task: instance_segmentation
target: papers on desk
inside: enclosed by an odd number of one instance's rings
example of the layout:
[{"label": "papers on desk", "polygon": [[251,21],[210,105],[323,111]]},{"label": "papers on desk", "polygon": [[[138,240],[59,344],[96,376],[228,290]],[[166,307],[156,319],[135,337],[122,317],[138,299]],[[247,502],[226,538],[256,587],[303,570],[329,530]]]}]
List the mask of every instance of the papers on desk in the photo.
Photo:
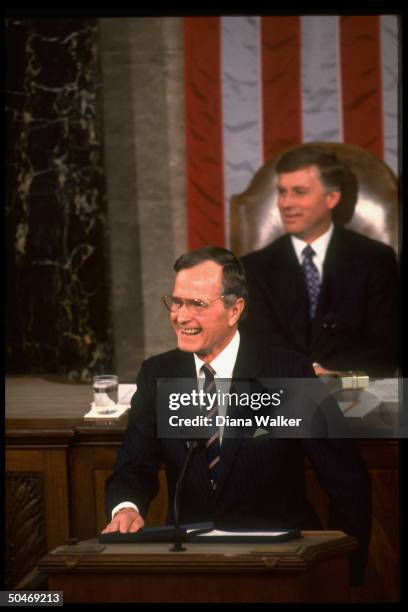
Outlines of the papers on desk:
[{"label": "papers on desk", "polygon": [[362,419],[375,412],[378,411],[381,401],[371,393],[363,391],[360,394],[357,399],[350,401],[346,401],[338,400],[338,404],[343,413],[347,418]]},{"label": "papers on desk", "polygon": [[362,372],[349,372],[351,373],[344,374],[340,377],[341,385],[343,389],[361,389],[368,388],[369,384],[369,376]]},{"label": "papers on desk", "polygon": [[364,389],[369,387],[369,376],[361,371],[351,372],[342,371],[341,373],[335,374],[327,374],[321,375],[318,377],[334,391]]},{"label": "papers on desk", "polygon": [[233,530],[229,530],[223,531],[214,529],[209,531],[191,533],[187,530],[187,539],[191,542],[204,542],[208,543],[215,542],[220,542],[224,543],[233,542],[247,543],[256,542],[269,542],[267,543],[285,541],[300,537],[300,531],[295,529],[279,531],[247,530],[243,531]]},{"label": "papers on desk", "polygon": [[347,397],[347,391],[343,390],[335,394],[339,406],[351,425],[352,431],[360,437],[408,437],[407,424],[404,420],[403,405],[401,396],[402,390],[402,380],[397,378],[387,379],[371,379],[367,389],[358,389],[350,391],[356,397]]},{"label": "papers on desk", "polygon": [[[232,532],[234,535],[251,536],[254,534],[254,531],[242,531],[236,532],[216,530],[214,529],[210,531],[203,534],[199,534],[200,537],[205,536],[206,538],[221,537],[231,535]],[[273,537],[282,535],[288,533],[285,531],[257,531],[256,535],[260,537],[265,536],[273,536]],[[188,534],[195,533],[196,530],[188,530],[187,528],[186,533]]]},{"label": "papers on desk", "polygon": [[[183,542],[188,543],[217,543],[222,542],[227,543],[231,542],[244,543],[252,543],[250,542],[263,543],[280,542],[289,540],[300,537],[300,530],[294,529],[272,531],[258,530],[215,530],[212,523],[198,523],[194,524],[181,525],[180,529]],[[117,532],[102,534],[99,535],[98,539],[100,543],[139,543],[165,542],[170,543],[174,541],[174,527],[170,525],[156,527],[146,527],[135,533],[123,533]]]},{"label": "papers on desk", "polygon": [[117,419],[127,411],[130,409],[130,405],[131,399],[137,388],[136,384],[119,384],[118,393],[118,403],[113,405],[112,410],[101,412],[96,410],[94,402],[92,402],[90,411],[85,414],[83,418],[102,419]]},{"label": "papers on desk", "polygon": [[399,401],[399,378],[390,378],[388,379],[376,379],[371,381],[368,387],[368,391],[377,397],[380,401],[385,402],[395,402],[395,403]]},{"label": "papers on desk", "polygon": [[137,384],[119,384],[118,395],[118,405],[130,405],[131,399],[137,388]]},{"label": "papers on desk", "polygon": [[95,419],[116,419],[118,418],[130,409],[130,404],[128,405],[114,404],[112,409],[107,410],[103,412],[97,411],[94,402],[91,403],[91,408],[84,416],[84,418]]},{"label": "papers on desk", "polygon": [[399,382],[398,378],[381,379],[371,379],[362,372],[349,373],[343,372],[341,376],[322,376],[320,378],[328,387],[335,398],[344,415],[349,419],[360,420],[378,414],[379,410],[384,411],[394,410],[398,408],[399,396]]},{"label": "papers on desk", "polygon": [[337,399],[339,405],[345,416],[351,418],[356,418],[361,419],[377,413],[380,406],[383,412],[385,408],[390,409],[398,406],[399,398],[399,381],[397,377],[392,379],[376,379],[370,380],[368,387],[364,390],[358,391],[356,397],[347,401],[342,398],[341,394],[338,394]]}]

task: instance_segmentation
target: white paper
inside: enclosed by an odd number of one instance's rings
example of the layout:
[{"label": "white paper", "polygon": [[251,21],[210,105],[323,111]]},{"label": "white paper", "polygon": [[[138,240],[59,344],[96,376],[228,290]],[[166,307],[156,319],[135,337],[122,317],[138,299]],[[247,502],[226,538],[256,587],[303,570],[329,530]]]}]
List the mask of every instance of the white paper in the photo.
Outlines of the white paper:
[{"label": "white paper", "polygon": [[399,402],[398,392],[399,382],[398,378],[391,378],[389,379],[377,379],[370,383],[368,390],[379,399],[384,402]]},{"label": "white paper", "polygon": [[90,411],[85,414],[83,418],[89,418],[114,419],[118,418],[128,410],[130,409],[130,405],[131,399],[137,388],[137,384],[119,384],[118,391],[118,403],[116,404],[109,399],[110,404],[106,404],[106,409],[110,411],[106,415],[96,409],[94,402],[92,402]]},{"label": "white paper", "polygon": [[118,395],[118,404],[121,404],[130,405],[130,403],[131,399],[137,388],[137,384],[119,384]]},{"label": "white paper", "polygon": [[92,402],[90,411],[85,414],[83,418],[102,419],[117,419],[123,414],[130,409],[130,405],[120,404],[114,404],[114,410],[108,412],[104,414],[96,409],[94,402]]},{"label": "white paper", "polygon": [[[229,531],[214,530],[201,534],[197,534],[197,537],[206,537],[204,538],[215,536],[231,536],[235,537],[246,536],[257,536],[255,537],[275,536],[286,534],[288,532],[270,531],[262,532],[258,531],[254,532],[236,531]],[[186,530],[188,534],[197,531],[197,529]]]},{"label": "white paper", "polygon": [[375,396],[367,391],[362,391],[358,399],[353,401],[338,401],[339,406],[346,418],[363,418],[374,412],[379,408],[381,401]]}]

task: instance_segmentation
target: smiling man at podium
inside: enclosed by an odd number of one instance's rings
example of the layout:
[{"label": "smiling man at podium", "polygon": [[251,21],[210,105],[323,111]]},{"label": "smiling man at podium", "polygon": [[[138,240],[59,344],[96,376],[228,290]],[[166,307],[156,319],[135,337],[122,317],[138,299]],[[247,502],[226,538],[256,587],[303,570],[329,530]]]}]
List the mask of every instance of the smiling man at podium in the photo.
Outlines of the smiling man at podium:
[{"label": "smiling man at podium", "polygon": [[[238,324],[247,309],[247,287],[242,264],[230,251],[216,247],[205,247],[180,256],[173,266],[176,274],[172,295],[164,298],[177,339],[178,349],[146,359],[137,377],[137,391],[132,399],[127,432],[118,456],[114,472],[107,482],[106,503],[109,520],[104,532],[135,532],[142,528],[149,505],[158,492],[158,472],[161,465],[165,467],[169,493],[168,524],[174,523],[173,504],[176,483],[188,450],[185,439],[157,437],[157,378],[192,379],[206,388],[214,390],[221,379],[254,381],[260,378],[315,378],[314,370],[304,357],[294,352],[275,349],[259,342],[255,344],[239,335]],[[371,525],[371,489],[368,473],[353,440],[323,437],[293,439],[269,435],[240,438],[225,437],[220,427],[202,444],[197,447],[185,476],[180,503],[180,522],[185,523],[212,521],[217,528],[308,529],[323,529],[317,514],[307,499],[305,481],[305,457],[309,459],[330,499],[329,529],[338,529],[358,538],[359,549],[351,555],[351,579],[354,586],[362,583],[367,556]]]}]

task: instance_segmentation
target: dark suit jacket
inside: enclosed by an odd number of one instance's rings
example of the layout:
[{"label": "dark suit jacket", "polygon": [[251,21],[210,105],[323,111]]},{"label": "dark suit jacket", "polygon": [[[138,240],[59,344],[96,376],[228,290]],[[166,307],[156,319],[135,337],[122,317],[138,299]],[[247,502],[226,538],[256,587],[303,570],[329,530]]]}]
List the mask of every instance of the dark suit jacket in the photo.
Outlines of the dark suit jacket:
[{"label": "dark suit jacket", "polygon": [[304,354],[313,362],[317,362],[329,369],[346,370],[363,370],[373,376],[386,376],[394,374],[397,363],[398,309],[397,305],[398,277],[396,256],[391,247],[344,228],[335,227],[326,255],[323,270],[323,279],[315,319],[310,323],[307,312],[308,300],[304,278],[289,235],[282,236],[263,249],[249,254],[242,258],[249,286],[249,316],[240,327],[244,335],[268,336],[272,345],[295,350]]},{"label": "dark suit jacket", "polygon": [[[306,495],[304,464],[306,455],[316,470],[320,481],[330,498],[330,513],[329,528],[341,529],[359,539],[360,548],[353,558],[353,579],[356,584],[361,578],[367,554],[371,520],[370,495],[370,483],[368,473],[352,440],[348,439],[272,439],[267,436],[251,438],[224,438],[221,449],[220,473],[215,494],[210,487],[205,448],[198,449],[193,456],[183,485],[180,506],[180,522],[214,521],[218,527],[287,528],[319,529],[322,525]],[[146,515],[149,504],[158,491],[158,469],[164,463],[168,483],[169,499],[168,522],[173,520],[172,513],[175,485],[187,452],[186,440],[174,439],[158,439],[156,433],[156,378],[196,378],[193,355],[175,350],[144,361],[137,379],[138,389],[133,398],[126,435],[118,456],[114,474],[108,479],[106,500],[108,517],[116,505],[124,501],[133,501],[139,508],[142,515]],[[288,351],[272,352],[259,346],[254,351],[242,338],[234,371],[234,378],[271,377],[312,377],[314,372],[303,357]]]}]

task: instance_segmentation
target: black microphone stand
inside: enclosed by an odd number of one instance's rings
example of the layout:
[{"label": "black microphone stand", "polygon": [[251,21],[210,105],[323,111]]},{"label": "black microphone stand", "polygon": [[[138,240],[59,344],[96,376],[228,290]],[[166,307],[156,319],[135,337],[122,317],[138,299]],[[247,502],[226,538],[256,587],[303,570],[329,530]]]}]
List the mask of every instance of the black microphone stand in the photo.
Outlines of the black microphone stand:
[{"label": "black microphone stand", "polygon": [[179,552],[187,550],[182,545],[182,534],[179,522],[179,505],[180,493],[189,462],[194,451],[197,447],[199,443],[198,439],[191,441],[187,441],[188,451],[178,479],[175,487],[174,506],[174,546],[169,550],[173,552]]}]

